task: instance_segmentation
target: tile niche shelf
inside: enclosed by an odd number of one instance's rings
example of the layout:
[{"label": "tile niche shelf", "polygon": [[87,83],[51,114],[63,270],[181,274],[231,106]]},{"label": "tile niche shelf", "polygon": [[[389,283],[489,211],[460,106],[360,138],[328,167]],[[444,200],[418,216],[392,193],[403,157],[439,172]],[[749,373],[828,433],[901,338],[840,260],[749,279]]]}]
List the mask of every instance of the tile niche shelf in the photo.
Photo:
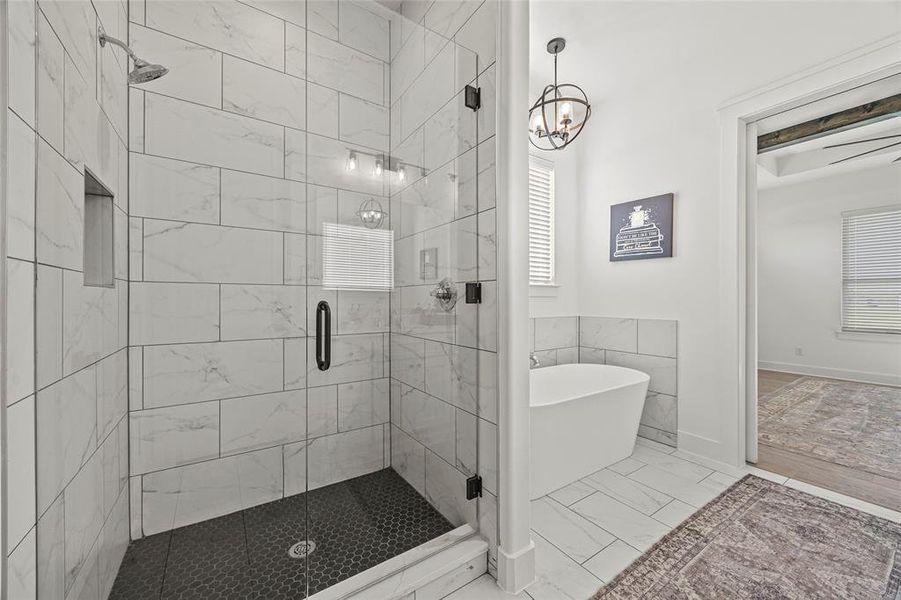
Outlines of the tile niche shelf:
[{"label": "tile niche shelf", "polygon": [[114,202],[113,195],[89,170],[84,169],[84,286],[114,288]]}]

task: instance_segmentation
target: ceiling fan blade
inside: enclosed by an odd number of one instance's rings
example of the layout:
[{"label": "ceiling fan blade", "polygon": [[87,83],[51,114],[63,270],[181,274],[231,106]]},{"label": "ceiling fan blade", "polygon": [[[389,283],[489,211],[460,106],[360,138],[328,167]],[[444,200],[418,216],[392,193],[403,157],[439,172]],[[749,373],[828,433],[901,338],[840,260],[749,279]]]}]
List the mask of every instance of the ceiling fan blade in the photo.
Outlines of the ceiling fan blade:
[{"label": "ceiling fan blade", "polygon": [[901,137],[901,134],[894,134],[885,136],[869,138],[867,139],[843,143],[828,145],[823,147],[823,149],[828,149],[841,147],[883,140]]},{"label": "ceiling fan blade", "polygon": [[867,155],[873,153],[889,148],[896,146],[901,145],[901,142],[896,142],[881,147],[854,155],[835,161],[831,162],[830,165],[834,165]]}]

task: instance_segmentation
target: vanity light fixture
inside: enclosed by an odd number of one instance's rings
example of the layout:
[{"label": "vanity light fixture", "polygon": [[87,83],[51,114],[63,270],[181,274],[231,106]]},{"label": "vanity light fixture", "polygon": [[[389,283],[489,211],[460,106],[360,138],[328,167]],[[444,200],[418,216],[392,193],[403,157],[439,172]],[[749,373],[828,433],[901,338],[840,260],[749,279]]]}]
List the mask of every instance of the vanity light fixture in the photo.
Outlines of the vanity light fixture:
[{"label": "vanity light fixture", "polygon": [[[425,177],[428,173],[427,169],[421,166],[403,162],[396,158],[393,158],[384,153],[373,153],[358,149],[352,149],[348,148],[348,156],[346,162],[346,172],[353,172],[362,166],[370,165],[372,168],[371,174],[375,177],[381,177],[387,172],[394,174],[398,182],[402,183],[406,181],[408,175],[411,169],[418,170],[421,177]],[[361,161],[364,156],[367,160],[365,165],[362,165]]]},{"label": "vanity light fixture", "polygon": [[530,142],[538,149],[548,151],[559,150],[570,144],[578,137],[591,114],[591,109],[586,94],[579,86],[572,84],[559,84],[557,74],[557,56],[565,47],[565,39],[557,37],[547,43],[547,51],[554,56],[554,83],[546,86],[542,93],[529,110],[529,120]]}]

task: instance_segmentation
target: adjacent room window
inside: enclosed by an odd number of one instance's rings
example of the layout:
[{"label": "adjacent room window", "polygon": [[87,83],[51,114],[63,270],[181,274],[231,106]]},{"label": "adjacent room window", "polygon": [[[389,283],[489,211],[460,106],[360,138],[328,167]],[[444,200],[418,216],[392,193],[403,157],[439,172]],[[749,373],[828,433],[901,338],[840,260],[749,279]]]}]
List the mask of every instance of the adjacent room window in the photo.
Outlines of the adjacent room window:
[{"label": "adjacent room window", "polygon": [[901,334],[901,206],[888,207],[844,213],[842,231],[842,330],[848,332]]},{"label": "adjacent room window", "polygon": [[323,223],[322,254],[322,285],[324,289],[391,291],[394,286],[394,232],[390,230],[375,229],[334,223]]},{"label": "adjacent room window", "polygon": [[554,169],[552,163],[530,156],[529,179],[529,273],[530,285],[553,285],[555,281],[554,230]]}]

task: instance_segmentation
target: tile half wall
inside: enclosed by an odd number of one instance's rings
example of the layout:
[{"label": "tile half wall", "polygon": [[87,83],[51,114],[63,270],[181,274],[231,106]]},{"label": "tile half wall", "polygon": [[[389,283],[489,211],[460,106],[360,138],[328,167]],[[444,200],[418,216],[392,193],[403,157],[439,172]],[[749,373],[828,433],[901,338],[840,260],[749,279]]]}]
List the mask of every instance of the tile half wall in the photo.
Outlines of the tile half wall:
[{"label": "tile half wall", "polygon": [[606,364],[633,368],[649,374],[651,378],[639,428],[639,436],[675,447],[677,440],[677,423],[678,322],[674,320],[628,318],[593,316],[563,316],[530,319],[531,348],[540,362],[540,368],[561,364],[582,363]]}]

